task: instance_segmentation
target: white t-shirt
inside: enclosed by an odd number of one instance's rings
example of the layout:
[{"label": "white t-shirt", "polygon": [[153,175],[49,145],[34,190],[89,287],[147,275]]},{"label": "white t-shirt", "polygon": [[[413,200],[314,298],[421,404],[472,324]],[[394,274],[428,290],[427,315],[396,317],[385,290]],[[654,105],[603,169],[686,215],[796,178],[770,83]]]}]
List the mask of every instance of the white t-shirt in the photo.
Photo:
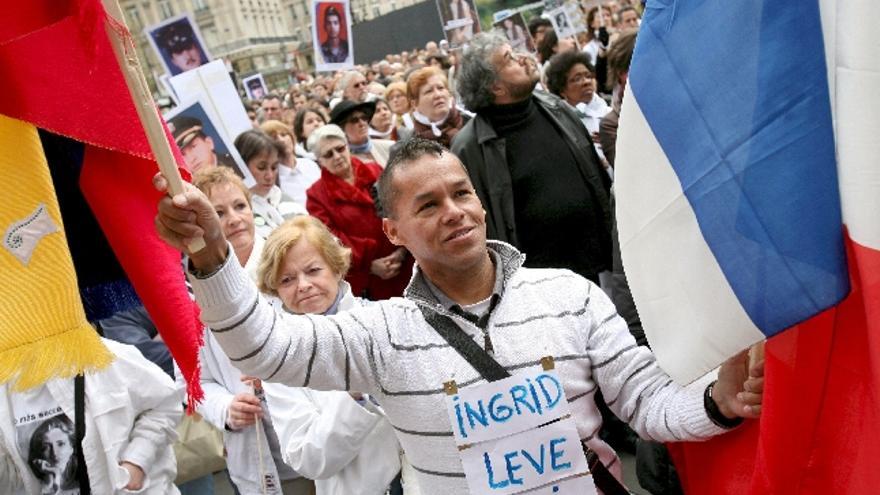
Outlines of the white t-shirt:
[{"label": "white t-shirt", "polygon": [[80,491],[77,473],[77,463],[74,447],[76,441],[73,422],[65,415],[60,406],[53,398],[48,388],[44,385],[24,392],[10,393],[14,427],[16,431],[16,442],[21,456],[40,484],[41,494],[79,495]]}]

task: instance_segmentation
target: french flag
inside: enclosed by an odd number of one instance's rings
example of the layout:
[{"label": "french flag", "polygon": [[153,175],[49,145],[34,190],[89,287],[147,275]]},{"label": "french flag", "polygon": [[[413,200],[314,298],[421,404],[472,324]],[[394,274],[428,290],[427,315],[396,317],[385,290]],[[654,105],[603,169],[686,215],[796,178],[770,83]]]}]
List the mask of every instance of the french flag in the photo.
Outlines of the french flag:
[{"label": "french flag", "polygon": [[875,493],[880,477],[874,463],[880,458],[880,400],[880,94],[880,11],[868,0],[782,0],[698,1],[648,0],[621,108],[615,176],[619,235],[623,263],[645,331],[662,367],[679,382],[691,382],[750,344],[766,339],[766,390],[761,420],[706,444],[677,446],[673,451],[687,493]]}]

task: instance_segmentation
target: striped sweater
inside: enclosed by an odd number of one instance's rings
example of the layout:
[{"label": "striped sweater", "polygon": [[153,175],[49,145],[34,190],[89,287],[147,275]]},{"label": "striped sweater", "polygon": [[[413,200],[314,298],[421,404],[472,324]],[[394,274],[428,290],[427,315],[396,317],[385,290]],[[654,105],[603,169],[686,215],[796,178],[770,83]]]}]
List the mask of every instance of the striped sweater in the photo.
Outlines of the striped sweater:
[{"label": "striped sweater", "polygon": [[[418,270],[407,290],[406,299],[397,298],[329,317],[276,313],[237,263],[227,261],[218,272],[205,279],[191,278],[203,319],[230,358],[243,373],[292,386],[305,386],[321,390],[356,390],[373,394],[382,404],[413,467],[418,471],[422,493],[447,495],[469,493],[444,403],[443,383],[453,379],[462,387],[485,381],[425,320],[417,304],[453,318],[481,347],[484,343],[483,330],[441,307]],[[488,243],[502,264],[504,293],[489,317],[487,329],[496,360],[511,372],[538,367],[543,356],[553,356],[581,436],[619,478],[620,469],[614,451],[597,436],[602,420],[593,398],[599,386],[613,412],[628,422],[642,437],[662,441],[703,439],[723,431],[709,420],[702,401],[705,380],[680,388],[660,369],[648,349],[637,346],[609,299],[596,285],[567,270],[522,268],[524,256],[506,243]]]}]

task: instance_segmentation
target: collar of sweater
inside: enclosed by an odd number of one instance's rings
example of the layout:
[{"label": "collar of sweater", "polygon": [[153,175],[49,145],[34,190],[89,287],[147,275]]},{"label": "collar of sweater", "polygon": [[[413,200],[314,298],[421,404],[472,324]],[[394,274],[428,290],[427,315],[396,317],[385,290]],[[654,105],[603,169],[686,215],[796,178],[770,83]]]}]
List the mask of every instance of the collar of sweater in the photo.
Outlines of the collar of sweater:
[{"label": "collar of sweater", "polygon": [[[503,278],[502,287],[506,289],[509,281],[522,266],[525,260],[525,255],[509,244],[499,241],[487,240],[487,248],[495,254],[498,261],[501,265],[501,271]],[[449,313],[434,294],[425,276],[416,264],[410,283],[404,291],[404,297],[418,304],[427,306],[436,311],[445,314]],[[502,299],[505,294],[501,293]]]}]

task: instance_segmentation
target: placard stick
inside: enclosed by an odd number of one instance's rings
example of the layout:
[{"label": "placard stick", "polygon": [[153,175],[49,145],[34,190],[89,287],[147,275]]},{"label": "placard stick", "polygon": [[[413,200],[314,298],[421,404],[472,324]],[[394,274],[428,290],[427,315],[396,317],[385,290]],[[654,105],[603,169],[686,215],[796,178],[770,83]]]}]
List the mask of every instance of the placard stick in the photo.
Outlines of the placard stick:
[{"label": "placard stick", "polygon": [[[170,145],[139,63],[132,38],[127,27],[121,10],[116,0],[102,0],[108,16],[106,32],[127,85],[133,102],[145,132],[155,159],[169,186],[170,194],[175,195],[184,193],[184,186]],[[204,239],[196,238],[187,247],[191,253],[199,251],[205,247]]]}]

